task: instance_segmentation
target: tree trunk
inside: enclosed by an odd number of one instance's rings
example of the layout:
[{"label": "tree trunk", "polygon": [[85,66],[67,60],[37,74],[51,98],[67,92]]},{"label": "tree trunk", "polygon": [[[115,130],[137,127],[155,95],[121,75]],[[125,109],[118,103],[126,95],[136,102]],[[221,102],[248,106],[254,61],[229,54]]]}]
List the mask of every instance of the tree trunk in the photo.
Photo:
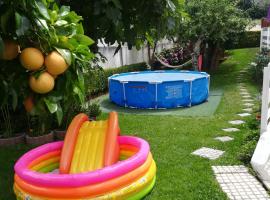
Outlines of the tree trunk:
[{"label": "tree trunk", "polygon": [[198,39],[194,46],[193,51],[192,59],[193,65],[193,67],[194,71],[198,71],[198,58],[200,54],[201,49],[201,45],[202,41],[201,39]]},{"label": "tree trunk", "polygon": [[211,72],[212,70],[216,70],[218,68],[219,60],[219,51],[220,53],[219,48],[216,44],[213,48],[212,56],[211,61],[210,68]]}]

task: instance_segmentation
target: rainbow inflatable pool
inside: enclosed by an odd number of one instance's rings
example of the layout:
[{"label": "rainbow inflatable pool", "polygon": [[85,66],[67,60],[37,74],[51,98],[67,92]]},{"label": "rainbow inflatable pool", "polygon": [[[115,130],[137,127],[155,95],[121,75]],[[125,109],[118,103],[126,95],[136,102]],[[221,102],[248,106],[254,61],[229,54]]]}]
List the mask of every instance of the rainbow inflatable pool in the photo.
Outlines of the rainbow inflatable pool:
[{"label": "rainbow inflatable pool", "polygon": [[15,165],[15,176],[14,191],[18,199],[25,200],[57,200],[70,199],[74,200],[91,199],[103,200],[108,199],[126,199],[134,200],[141,199],[151,191],[155,183],[156,177],[156,165],[151,155],[149,144],[141,138],[129,136],[120,136],[117,113],[111,112],[108,120],[102,121],[88,121],[88,117],[84,114],[80,114],[75,117],[68,128],[64,142],[53,142],[36,148],[26,153],[19,159]]}]

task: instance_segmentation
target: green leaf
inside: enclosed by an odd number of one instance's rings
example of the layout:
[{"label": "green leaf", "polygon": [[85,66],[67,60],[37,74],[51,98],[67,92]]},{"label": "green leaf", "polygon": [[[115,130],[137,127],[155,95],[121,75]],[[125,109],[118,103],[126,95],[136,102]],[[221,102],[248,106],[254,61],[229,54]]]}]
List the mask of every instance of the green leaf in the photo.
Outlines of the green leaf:
[{"label": "green leaf", "polygon": [[122,6],[120,2],[118,1],[120,0],[112,0],[112,1],[114,4],[118,9],[122,9]]},{"label": "green leaf", "polygon": [[62,108],[60,104],[58,104],[58,108],[56,112],[57,121],[59,126],[61,125],[63,118],[63,112]]},{"label": "green leaf", "polygon": [[72,57],[71,52],[67,49],[55,48],[63,57],[68,65],[71,65],[72,61]]},{"label": "green leaf", "polygon": [[65,20],[57,20],[55,23],[56,26],[61,26],[66,25],[69,23]]},{"label": "green leaf", "polygon": [[91,38],[85,35],[79,34],[75,35],[72,37],[74,38],[81,44],[88,46],[92,45],[94,42]]},{"label": "green leaf", "polygon": [[68,15],[70,11],[70,7],[68,6],[61,6],[59,13],[59,16],[63,17],[64,16]]},{"label": "green leaf", "polygon": [[170,0],[167,0],[167,4],[172,11],[174,12],[176,8],[175,4]]},{"label": "green leaf", "polygon": [[17,36],[21,36],[26,35],[26,34],[29,30],[31,26],[30,22],[27,17],[23,16],[18,13],[15,13],[16,25],[16,32]]},{"label": "green leaf", "polygon": [[84,34],[84,29],[82,23],[80,23],[79,25],[78,23],[77,29],[77,33],[80,34]]},{"label": "green leaf", "polygon": [[84,101],[84,95],[80,88],[76,86],[74,86],[73,91],[74,93],[78,95],[80,102],[83,103]]},{"label": "green leaf", "polygon": [[49,15],[47,7],[45,6],[43,2],[39,1],[35,1],[36,8],[37,8],[39,12],[45,19],[50,21],[51,19],[50,20],[50,15]]},{"label": "green leaf", "polygon": [[12,102],[12,106],[13,110],[15,110],[18,104],[18,96],[15,90],[13,89],[11,90]]},{"label": "green leaf", "polygon": [[148,33],[146,33],[146,39],[152,48],[153,46],[154,48],[154,40],[152,36]]},{"label": "green leaf", "polygon": [[5,13],[1,15],[0,21],[1,25],[1,28],[4,33],[8,33],[11,20],[11,18],[13,15],[12,9],[8,9]]},{"label": "green leaf", "polygon": [[45,98],[44,97],[44,101],[48,109],[51,114],[56,112],[58,108],[58,104],[57,103],[52,101],[51,99]]},{"label": "green leaf", "polygon": [[4,50],[5,46],[4,48],[4,43],[2,38],[0,35],[0,56],[3,55]]},{"label": "green leaf", "polygon": [[43,19],[39,18],[35,19],[37,25],[42,29],[47,29],[45,30],[49,31],[49,28],[47,24],[47,21]]}]

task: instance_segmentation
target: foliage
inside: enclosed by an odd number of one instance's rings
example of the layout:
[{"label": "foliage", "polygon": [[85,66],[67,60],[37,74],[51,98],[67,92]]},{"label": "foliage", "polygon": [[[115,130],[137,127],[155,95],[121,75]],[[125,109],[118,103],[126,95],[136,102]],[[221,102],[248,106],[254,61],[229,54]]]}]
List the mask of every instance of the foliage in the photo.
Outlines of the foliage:
[{"label": "foliage", "polygon": [[253,4],[252,7],[251,7],[248,9],[247,10],[248,15],[253,19],[260,19],[267,16],[268,8],[268,4],[263,5],[265,6],[260,6],[256,4]]},{"label": "foliage", "polygon": [[235,5],[228,0],[192,0],[187,2],[187,6],[186,9],[190,16],[188,23],[189,30],[187,31],[190,37],[195,39],[199,38],[210,43],[217,44],[222,44],[226,41],[233,38],[237,38],[238,34],[244,31],[248,21],[244,15],[240,10],[235,7]]},{"label": "foliage", "polygon": [[147,69],[147,68],[145,63],[139,63],[137,64],[129,65],[116,68],[106,69],[96,68],[95,70],[91,70],[90,72],[85,74],[85,78],[87,87],[86,91],[89,96],[95,96],[105,92],[108,90],[108,77],[112,76],[114,74],[125,73],[123,72],[142,71]]},{"label": "foliage", "polygon": [[262,85],[263,77],[263,71],[264,67],[266,67],[270,61],[270,54],[269,56],[270,51],[266,49],[262,49],[259,53],[257,53],[254,61],[250,65],[250,70],[253,81],[260,85]]},{"label": "foliage", "polygon": [[86,112],[90,118],[93,117],[99,117],[97,116],[101,115],[102,112],[100,108],[100,105],[96,103],[92,103],[88,105],[87,104],[86,111]]},{"label": "foliage", "polygon": [[182,41],[190,40],[195,42],[200,40],[205,48],[203,51],[205,52],[207,59],[205,59],[205,65],[211,69],[215,69],[217,67],[220,54],[223,53],[223,46],[225,42],[229,40],[233,41],[239,37],[240,33],[244,32],[245,28],[248,23],[246,17],[240,9],[236,8],[235,4],[228,0],[191,0],[186,3],[186,12],[189,14],[190,18],[184,22],[179,32],[179,40]]},{"label": "foliage", "polygon": [[103,37],[106,44],[114,44],[116,41],[120,44],[127,42],[130,48],[135,45],[138,48],[143,45],[146,40],[151,44],[156,40],[175,33],[176,28],[178,27],[184,14],[183,9],[184,0],[138,0],[134,1],[130,0],[81,0],[80,2],[67,0],[60,0],[63,4],[68,4],[77,12],[84,17],[84,27],[86,27],[86,34],[91,36],[96,42]]},{"label": "foliage", "polygon": [[[17,104],[22,104],[24,98],[30,95],[33,96],[35,106],[31,114],[41,116],[48,113],[55,114],[59,124],[62,122],[63,115],[63,111],[69,109],[70,104],[83,104],[85,100],[85,86],[83,74],[84,70],[89,70],[91,60],[94,56],[87,47],[93,44],[93,40],[84,35],[84,31],[81,23],[82,17],[78,15],[67,6],[63,6],[59,7],[53,0],[25,0],[21,1],[9,0],[0,0],[0,6],[1,13],[0,18],[1,22],[0,27],[0,47],[3,47],[3,40],[8,39],[16,40],[20,44],[21,48],[30,47],[35,47],[40,49],[45,55],[50,52],[56,50],[63,56],[66,62],[70,65],[67,71],[63,74],[57,77],[56,84],[54,90],[48,94],[42,95],[33,93],[29,88],[27,83],[29,75],[33,72],[26,71],[19,63],[18,59],[11,61],[1,61],[1,68],[0,87],[3,88],[5,98],[0,101],[1,105],[7,104],[7,102],[12,102],[15,109]],[[39,76],[40,72],[46,70],[43,68],[39,71],[34,73],[35,76]],[[11,70],[6,66],[12,66]]]},{"label": "foliage", "polygon": [[241,34],[240,35],[238,40],[236,41],[230,41],[230,40],[225,43],[225,48],[228,49],[235,49],[246,48],[259,47],[260,43],[261,32],[259,31],[248,31]]},{"label": "foliage", "polygon": [[164,62],[174,66],[182,64],[191,59],[192,49],[187,45],[182,45],[184,46],[177,45],[176,47],[169,49],[163,49],[159,55],[158,55],[160,59]]},{"label": "foliage", "polygon": [[249,130],[247,135],[246,135],[244,140],[243,143],[242,147],[238,155],[238,157],[243,163],[248,164],[249,164],[255,149],[260,135],[258,129],[256,130]]},{"label": "foliage", "polygon": [[246,164],[249,164],[250,161],[255,149],[260,136],[259,129],[260,131],[259,125],[260,127],[260,120],[255,120],[254,118],[250,118],[247,122],[246,125],[248,128],[247,134],[245,136],[242,145],[243,143],[243,145],[238,155],[239,159]]},{"label": "foliage", "polygon": [[244,11],[253,19],[260,19],[267,16],[268,7],[269,5],[267,1],[264,1],[256,2],[252,0],[242,0],[238,1],[237,5],[240,9]]}]

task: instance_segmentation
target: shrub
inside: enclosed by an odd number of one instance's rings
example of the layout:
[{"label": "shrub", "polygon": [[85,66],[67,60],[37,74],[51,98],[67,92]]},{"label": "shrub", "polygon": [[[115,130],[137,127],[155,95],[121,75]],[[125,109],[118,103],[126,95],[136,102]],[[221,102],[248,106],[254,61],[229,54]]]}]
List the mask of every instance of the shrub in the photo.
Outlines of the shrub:
[{"label": "shrub", "polygon": [[87,92],[88,97],[92,97],[103,93],[107,91],[108,89],[108,77],[112,76],[113,74],[117,74],[126,72],[139,71],[143,71],[147,69],[147,67],[145,63],[139,63],[137,64],[122,66],[117,68],[107,69],[97,68],[99,69],[92,70],[85,74],[85,76]]},{"label": "shrub", "polygon": [[252,120],[247,121],[247,127],[249,128],[248,132],[245,137],[243,143],[242,147],[238,155],[238,158],[243,162],[246,164],[249,164],[255,149],[260,136],[259,129],[259,125],[260,121],[258,120],[250,119]]},{"label": "shrub", "polygon": [[248,15],[253,19],[261,19],[263,17],[267,16],[268,6],[266,3],[264,6],[260,6],[260,5],[255,4],[253,5],[252,6],[252,7],[248,9],[247,10]]},{"label": "shrub", "polygon": [[240,38],[239,40],[235,42],[229,41],[225,43],[225,48],[228,49],[235,49],[246,48],[259,47],[260,45],[260,31],[247,31],[249,32],[245,32],[238,38]]},{"label": "shrub", "polygon": [[250,65],[250,71],[253,81],[258,84],[262,85],[263,77],[263,68],[267,66],[270,61],[270,57],[269,54],[270,50],[264,49],[262,49],[256,56],[254,62],[253,61]]},{"label": "shrub", "polygon": [[174,66],[182,64],[189,60],[191,58],[192,50],[191,48],[188,48],[188,46],[176,46],[176,47],[169,49],[163,49],[159,55],[158,56],[163,62]]},{"label": "shrub", "polygon": [[88,105],[86,109],[86,112],[90,118],[93,117],[94,117],[94,118],[99,116],[102,112],[99,104],[95,103],[92,103]]}]

